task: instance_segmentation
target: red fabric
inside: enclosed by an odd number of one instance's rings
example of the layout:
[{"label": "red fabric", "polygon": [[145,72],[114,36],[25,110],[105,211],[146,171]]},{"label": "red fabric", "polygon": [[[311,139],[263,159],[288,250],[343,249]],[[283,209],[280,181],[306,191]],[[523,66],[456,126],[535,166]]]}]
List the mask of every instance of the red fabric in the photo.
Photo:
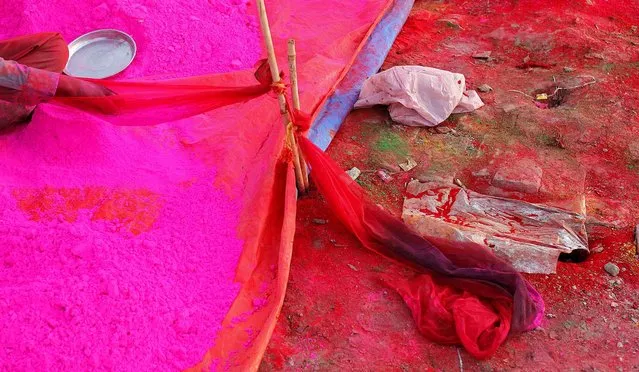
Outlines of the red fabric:
[{"label": "red fabric", "polygon": [[52,102],[89,112],[115,125],[131,126],[152,125],[186,118],[226,106],[251,100],[271,91],[271,83],[270,76],[264,73],[264,63],[258,67],[255,74],[256,80],[252,85],[238,86],[223,86],[209,85],[201,81],[191,84],[182,80],[178,83],[174,82],[130,82],[87,80],[107,88],[114,92],[114,95],[98,97],[55,97]]},{"label": "red fabric", "polygon": [[432,275],[420,275],[409,281],[395,281],[387,284],[393,288],[401,295],[412,313],[416,324],[420,332],[433,341],[444,344],[461,344],[470,354],[479,359],[489,358],[505,340],[510,330],[512,314],[512,298],[506,293],[496,291],[494,287],[485,284],[469,281],[465,284],[472,286],[479,286],[472,292],[481,292],[485,296],[479,297],[474,295],[471,291],[459,288],[459,282],[454,285],[445,285],[440,281],[434,280]]},{"label": "red fabric", "polygon": [[0,58],[15,61],[23,65],[48,71],[57,73],[61,73],[65,67],[68,59],[69,54],[67,44],[59,33],[38,33],[4,40],[0,40]]},{"label": "red fabric", "polygon": [[324,153],[306,138],[299,136],[299,144],[312,170],[312,178],[332,210],[366,248],[414,268],[424,274],[409,282],[394,282],[390,285],[398,290],[412,311],[421,332],[434,341],[450,344],[461,344],[476,358],[488,358],[511,332],[521,332],[531,328],[543,312],[543,303],[537,292],[509,265],[481,246],[469,244],[454,249],[448,243],[435,245],[416,234],[401,221],[367,200],[362,189],[335,163]]}]

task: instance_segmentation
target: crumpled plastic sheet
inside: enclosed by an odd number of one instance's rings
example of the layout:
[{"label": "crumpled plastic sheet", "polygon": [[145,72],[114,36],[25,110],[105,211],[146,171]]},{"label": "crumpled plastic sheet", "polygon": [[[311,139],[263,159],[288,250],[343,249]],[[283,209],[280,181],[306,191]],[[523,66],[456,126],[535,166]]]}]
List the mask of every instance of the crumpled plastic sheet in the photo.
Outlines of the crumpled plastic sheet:
[{"label": "crumpled plastic sheet", "polygon": [[355,105],[356,108],[363,108],[378,105],[388,105],[389,112],[393,121],[410,126],[435,126],[446,120],[453,113],[461,113],[474,111],[484,105],[476,91],[466,91],[466,85],[464,75],[434,68],[418,66],[398,66],[376,74],[365,81],[358,100]]},{"label": "crumpled plastic sheet", "polygon": [[561,253],[584,257],[588,252],[587,237],[584,215],[562,209],[510,199],[485,195],[441,182],[423,182],[414,179],[407,186],[407,196],[404,202],[402,219],[424,237],[435,237],[460,242],[471,241],[488,247],[498,256],[509,262],[520,272],[533,273],[555,273],[558,259]]}]

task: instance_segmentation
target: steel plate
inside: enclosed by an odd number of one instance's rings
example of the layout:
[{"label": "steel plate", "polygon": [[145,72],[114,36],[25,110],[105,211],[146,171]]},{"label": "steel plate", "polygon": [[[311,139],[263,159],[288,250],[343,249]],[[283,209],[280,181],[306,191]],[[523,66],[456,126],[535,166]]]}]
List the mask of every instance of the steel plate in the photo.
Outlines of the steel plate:
[{"label": "steel plate", "polygon": [[130,35],[120,31],[112,29],[104,29],[91,32],[81,36],[69,44],[69,60],[64,71],[68,75],[72,76],[99,79],[106,78],[115,75],[128,67],[135,57],[136,51],[136,46],[135,42]]}]

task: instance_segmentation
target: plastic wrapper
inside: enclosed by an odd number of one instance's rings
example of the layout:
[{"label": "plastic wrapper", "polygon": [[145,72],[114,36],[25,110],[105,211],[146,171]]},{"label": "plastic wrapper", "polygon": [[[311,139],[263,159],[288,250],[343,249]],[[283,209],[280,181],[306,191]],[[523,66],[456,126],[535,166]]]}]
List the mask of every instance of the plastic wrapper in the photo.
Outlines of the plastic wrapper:
[{"label": "plastic wrapper", "polygon": [[475,91],[466,91],[465,75],[427,67],[415,66],[397,66],[377,74],[366,80],[355,107],[359,108],[377,105],[388,105],[390,116],[394,121],[411,126],[435,126],[447,119],[453,113],[460,113],[473,111],[484,105]]},{"label": "plastic wrapper", "polygon": [[558,208],[511,199],[485,195],[455,186],[434,182],[423,183],[414,179],[407,185],[407,196],[404,202],[402,219],[424,237],[436,237],[454,242],[472,242],[482,245],[513,265],[519,271],[529,273],[555,273],[557,261],[561,254],[583,257],[588,254],[587,238],[584,215]]}]

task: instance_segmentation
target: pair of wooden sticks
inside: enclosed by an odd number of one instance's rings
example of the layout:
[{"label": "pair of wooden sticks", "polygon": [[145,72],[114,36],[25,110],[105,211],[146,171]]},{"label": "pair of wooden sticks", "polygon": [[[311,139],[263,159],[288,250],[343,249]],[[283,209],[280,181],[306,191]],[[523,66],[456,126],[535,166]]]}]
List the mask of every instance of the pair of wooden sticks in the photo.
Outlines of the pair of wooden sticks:
[{"label": "pair of wooden sticks", "polygon": [[[304,158],[298,146],[295,135],[295,129],[290,125],[293,113],[288,112],[286,105],[286,99],[282,91],[278,95],[280,110],[287,133],[287,141],[293,153],[293,160],[298,191],[304,194],[308,189],[308,172]],[[264,0],[256,0],[260,20],[260,24],[265,46],[267,50],[268,61],[273,82],[275,84],[281,83],[281,80],[267,15]],[[301,106],[299,98],[296,59],[296,48],[294,39],[288,39],[288,60],[291,85],[293,106],[295,110],[300,110]]]}]

